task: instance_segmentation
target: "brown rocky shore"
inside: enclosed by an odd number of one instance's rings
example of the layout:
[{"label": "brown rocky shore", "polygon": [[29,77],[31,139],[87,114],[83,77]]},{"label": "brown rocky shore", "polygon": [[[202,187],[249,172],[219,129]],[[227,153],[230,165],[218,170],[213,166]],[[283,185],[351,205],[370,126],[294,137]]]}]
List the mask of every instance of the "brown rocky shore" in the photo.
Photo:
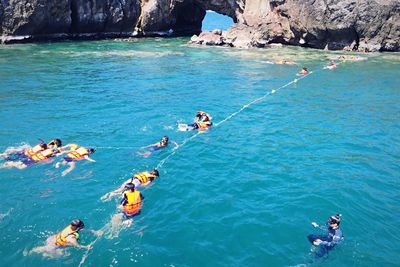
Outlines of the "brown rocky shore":
[{"label": "brown rocky shore", "polygon": [[[400,51],[400,0],[394,0],[195,0],[59,0],[55,1],[45,0],[0,0],[0,38],[1,43],[28,42],[44,40],[73,39],[89,39],[142,36],[166,35],[171,36],[193,36],[191,42],[196,44],[223,45],[238,47],[266,47],[272,44],[287,44],[321,49],[369,51]],[[229,30],[223,32],[219,30],[201,33],[201,25],[207,9],[231,17],[235,23]]]}]

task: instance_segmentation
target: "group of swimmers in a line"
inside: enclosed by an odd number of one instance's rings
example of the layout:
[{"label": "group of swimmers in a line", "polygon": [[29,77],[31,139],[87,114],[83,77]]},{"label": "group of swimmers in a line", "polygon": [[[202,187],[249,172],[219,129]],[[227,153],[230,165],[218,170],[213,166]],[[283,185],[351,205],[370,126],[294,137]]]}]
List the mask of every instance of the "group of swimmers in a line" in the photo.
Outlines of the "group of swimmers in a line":
[{"label": "group of swimmers in a line", "polygon": [[[84,147],[73,144],[62,146],[62,141],[59,139],[54,139],[47,143],[43,141],[32,147],[27,147],[20,149],[10,148],[0,155],[0,157],[6,161],[2,167],[15,167],[21,169],[28,167],[36,163],[51,163],[55,157],[66,154],[62,161],[56,163],[54,167],[58,168],[62,165],[69,165],[68,169],[62,172],[63,176],[73,170],[75,166],[75,162],[84,159],[94,162],[96,162],[88,156],[96,151],[92,148],[88,149]],[[144,198],[142,194],[137,188],[149,185],[155,178],[159,177],[159,171],[155,169],[154,170],[137,173],[126,181],[117,189],[104,195],[101,199],[104,201],[110,200],[114,197],[123,195],[118,208],[121,212],[114,215],[111,221],[111,227],[117,227],[122,224],[129,227],[133,221],[130,219],[139,214],[142,208],[142,203]],[[58,233],[49,237],[46,242],[46,246],[40,246],[31,250],[35,252],[51,255],[50,251],[57,252],[57,249],[69,246],[90,249],[90,246],[85,246],[78,243],[79,233],[84,227],[84,222],[78,219],[74,219],[71,223]],[[187,127],[201,131],[206,130],[212,126],[211,116],[207,113],[202,111],[198,111],[192,124],[187,124]],[[143,153],[138,153],[146,158],[153,152],[159,150],[168,146],[169,142],[168,136],[163,136],[159,142],[143,147],[141,149],[149,149]],[[103,230],[87,230],[99,236],[103,234]],[[172,141],[177,148],[179,146],[176,142]]]},{"label": "group of swimmers in a line", "polygon": [[[26,148],[21,151],[9,150],[0,155],[6,161],[3,166],[10,167],[25,168],[35,163],[47,161],[55,157],[66,154],[63,160],[55,165],[57,169],[61,165],[69,165],[69,168],[62,173],[63,176],[74,169],[76,161],[85,159],[92,162],[96,162],[88,156],[96,151],[92,148],[88,149],[84,147],[73,144],[69,144],[63,147],[60,139],[55,139],[47,143],[42,142],[33,147]],[[137,173],[127,180],[117,189],[104,195],[101,199],[104,201],[110,200],[114,197],[122,195],[121,203],[117,207],[121,212],[114,215],[111,221],[113,227],[120,225],[131,226],[133,216],[140,214],[144,198],[142,194],[137,188],[146,186],[153,182],[159,175],[158,170],[154,170]],[[48,238],[44,247],[37,247],[31,251],[42,253],[43,251],[54,250],[68,246],[90,249],[90,245],[85,246],[78,243],[79,233],[84,227],[84,222],[78,219],[74,219],[70,224],[57,234],[53,235]],[[327,234],[321,235],[309,235],[308,238],[313,245],[320,248],[315,254],[320,257],[324,255],[338,243],[343,239],[342,233],[339,227],[340,223],[340,214],[329,217],[327,224],[327,228],[321,227],[317,223],[312,223],[313,226],[327,231]],[[187,124],[188,129],[206,130],[212,126],[211,116],[207,112],[198,111],[193,124]],[[165,135],[161,141],[142,148],[151,150],[141,154],[147,158],[152,152],[166,147],[169,143],[169,138]],[[100,230],[86,230],[99,236],[104,233]],[[303,75],[308,74],[306,67],[304,72]],[[172,142],[178,147],[178,143]]]},{"label": "group of swimmers in a line", "polygon": [[62,147],[62,141],[59,139],[54,139],[47,143],[43,141],[32,147],[28,147],[20,149],[16,149],[12,148],[7,150],[3,153],[0,156],[5,162],[2,165],[2,167],[14,167],[19,169],[23,169],[37,163],[50,163],[56,157],[66,154],[62,161],[56,163],[55,167],[58,168],[62,165],[68,165],[68,168],[62,172],[62,176],[64,176],[70,172],[75,168],[75,162],[85,159],[92,162],[96,162],[88,156],[96,151],[94,150],[96,149],[83,147],[76,144],[68,144]]}]

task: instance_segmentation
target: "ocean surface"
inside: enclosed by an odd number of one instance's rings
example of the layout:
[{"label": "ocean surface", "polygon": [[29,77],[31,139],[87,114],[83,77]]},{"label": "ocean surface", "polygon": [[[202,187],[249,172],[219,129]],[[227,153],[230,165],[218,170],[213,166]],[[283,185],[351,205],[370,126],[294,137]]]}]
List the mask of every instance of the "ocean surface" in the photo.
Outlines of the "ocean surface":
[{"label": "ocean surface", "polygon": [[[11,45],[0,47],[0,151],[59,137],[65,143],[75,143],[97,149],[91,157],[97,162],[80,161],[72,172],[64,176],[54,166],[61,158],[46,164],[36,164],[25,169],[0,168],[0,230],[0,266],[175,266],[400,266],[400,54],[354,54],[364,60],[341,62],[335,70],[322,70],[328,61],[327,57],[341,53],[291,47],[247,50],[229,48],[189,46],[186,38],[163,39],[151,38],[126,41],[118,40]],[[100,197],[116,188],[133,173],[151,169],[159,165],[160,177],[153,185],[141,190],[145,198],[142,213],[135,218],[131,227],[110,233],[109,221],[117,212],[118,198],[104,203]],[[68,248],[60,256],[51,258],[32,252],[33,248],[44,244],[47,237],[61,230],[74,218],[83,219],[87,229],[103,229],[106,233],[98,239],[90,233],[82,231],[80,242],[85,245],[93,242],[93,250]],[[312,220],[324,224],[329,216],[336,213],[342,213],[342,230],[346,239],[322,259],[315,259],[306,236],[317,231],[311,226]],[[177,131],[177,123],[191,123],[197,110],[208,111],[213,117],[214,127],[203,133]],[[159,141],[164,134],[181,145],[177,150],[172,145],[145,158],[137,154],[141,147]],[[295,76],[303,65],[314,72],[303,78]],[[296,65],[272,64],[282,59],[294,60]]]}]

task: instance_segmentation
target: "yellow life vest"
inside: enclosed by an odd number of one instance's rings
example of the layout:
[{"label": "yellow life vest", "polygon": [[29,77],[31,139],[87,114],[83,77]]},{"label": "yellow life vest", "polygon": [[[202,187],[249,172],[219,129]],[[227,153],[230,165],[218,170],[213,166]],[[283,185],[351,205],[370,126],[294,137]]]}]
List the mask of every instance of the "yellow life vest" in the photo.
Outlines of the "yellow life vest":
[{"label": "yellow life vest", "polygon": [[199,127],[199,129],[206,129],[210,127],[211,126],[211,122],[209,121],[204,122],[202,121],[198,121],[197,124]]},{"label": "yellow life vest", "polygon": [[74,235],[76,239],[79,239],[79,234],[75,231],[77,230],[72,230],[71,225],[69,225],[65,228],[55,236],[55,245],[60,246],[65,246],[69,244],[68,240],[67,239],[69,236]]},{"label": "yellow life vest", "polygon": [[45,149],[45,144],[38,144],[33,147],[29,148],[24,151],[24,154],[29,157],[31,157],[36,154],[40,152],[45,150],[46,148]]},{"label": "yellow life vest", "polygon": [[35,154],[32,156],[30,157],[35,161],[41,161],[49,158],[57,151],[54,149],[48,149],[44,150]]},{"label": "yellow life vest", "polygon": [[124,205],[123,208],[126,214],[129,216],[136,214],[140,211],[142,207],[141,202],[142,202],[141,198],[140,193],[139,191],[135,191],[133,192],[127,192],[124,194],[127,200],[127,204]]},{"label": "yellow life vest", "polygon": [[79,148],[79,145],[75,144],[69,144],[65,146],[68,147],[72,150],[75,150]]},{"label": "yellow life vest", "polygon": [[141,184],[145,184],[150,181],[153,179],[151,178],[156,178],[156,175],[150,173],[146,171],[144,172],[138,173],[134,175],[134,179],[135,178],[139,180]]},{"label": "yellow life vest", "polygon": [[78,147],[74,150],[72,150],[69,152],[67,154],[68,157],[74,160],[79,160],[83,159],[86,155],[89,155],[89,152],[86,148],[82,147]]}]

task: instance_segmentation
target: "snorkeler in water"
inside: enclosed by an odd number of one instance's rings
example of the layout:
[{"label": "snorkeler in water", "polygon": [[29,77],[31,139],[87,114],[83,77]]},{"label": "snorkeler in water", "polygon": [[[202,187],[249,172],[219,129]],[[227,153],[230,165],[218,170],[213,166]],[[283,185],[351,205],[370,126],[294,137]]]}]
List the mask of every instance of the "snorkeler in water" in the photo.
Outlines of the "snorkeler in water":
[{"label": "snorkeler in water", "polygon": [[305,67],[304,67],[298,72],[298,75],[302,76],[300,75],[305,75],[309,74],[309,70]]},{"label": "snorkeler in water", "polygon": [[61,149],[62,143],[60,139],[55,139],[46,144],[47,143],[42,142],[32,147],[29,147],[22,150],[13,150],[7,151],[0,156],[7,162],[2,164],[2,167],[8,168],[13,167],[20,169],[23,169],[36,163],[48,161],[51,158],[60,155],[62,148]]},{"label": "snorkeler in water", "polygon": [[113,216],[111,221],[112,229],[118,228],[120,225],[124,225],[128,227],[131,225],[132,221],[131,219],[135,216],[140,214],[142,207],[142,203],[144,199],[143,195],[138,191],[135,190],[135,185],[132,183],[127,183],[124,188],[123,197],[119,206],[118,205],[118,209],[121,210],[121,213],[118,213]]},{"label": "snorkeler in water", "polygon": [[69,150],[65,150],[60,153],[62,154],[66,153],[67,154],[64,158],[62,162],[59,162],[54,166],[59,169],[60,165],[68,165],[69,167],[61,173],[63,177],[74,169],[76,164],[75,162],[78,161],[85,159],[91,162],[96,162],[96,161],[90,158],[89,155],[94,153],[96,149],[90,148],[90,149],[74,144],[70,144],[68,145],[63,147],[64,149],[69,148]]},{"label": "snorkeler in water", "polygon": [[142,153],[138,152],[136,153],[146,158],[150,156],[152,153],[168,146],[169,143],[173,143],[176,147],[180,147],[179,146],[175,141],[169,141],[169,140],[168,136],[163,136],[161,140],[161,141],[158,142],[153,144],[147,145],[149,146],[142,147],[142,149],[146,149],[148,150]]},{"label": "snorkeler in water", "polygon": [[146,171],[134,174],[132,177],[127,180],[117,189],[104,195],[101,199],[104,201],[109,200],[114,197],[121,194],[124,190],[127,184],[131,183],[134,184],[135,188],[139,187],[140,186],[147,186],[157,178],[159,177],[159,171],[155,169],[151,171]]},{"label": "snorkeler in water", "polygon": [[[72,222],[61,231],[56,234],[49,237],[46,241],[46,245],[33,248],[31,252],[44,254],[44,256],[53,257],[62,255],[62,250],[61,249],[70,246],[77,247],[75,248],[91,249],[91,245],[81,245],[78,241],[80,236],[78,232],[82,231],[85,225],[82,221],[78,219],[74,219]],[[84,230],[87,232],[91,232],[97,236],[101,236],[104,232],[100,230]]]},{"label": "snorkeler in water", "polygon": [[326,69],[333,69],[337,68],[337,64],[333,61],[330,61],[326,67],[323,68]]},{"label": "snorkeler in water", "polygon": [[188,131],[197,129],[198,130],[205,130],[211,127],[212,125],[212,120],[211,122],[212,117],[207,113],[202,111],[198,111],[196,114],[193,124],[178,124],[178,129],[181,131]]},{"label": "snorkeler in water", "polygon": [[328,222],[327,220],[326,226],[321,226],[314,222],[311,224],[316,228],[318,228],[326,232],[322,235],[318,235],[314,234],[308,235],[308,239],[316,248],[315,254],[317,258],[325,256],[326,254],[344,239],[342,232],[339,226],[341,221],[341,214],[337,214],[329,217]]}]

